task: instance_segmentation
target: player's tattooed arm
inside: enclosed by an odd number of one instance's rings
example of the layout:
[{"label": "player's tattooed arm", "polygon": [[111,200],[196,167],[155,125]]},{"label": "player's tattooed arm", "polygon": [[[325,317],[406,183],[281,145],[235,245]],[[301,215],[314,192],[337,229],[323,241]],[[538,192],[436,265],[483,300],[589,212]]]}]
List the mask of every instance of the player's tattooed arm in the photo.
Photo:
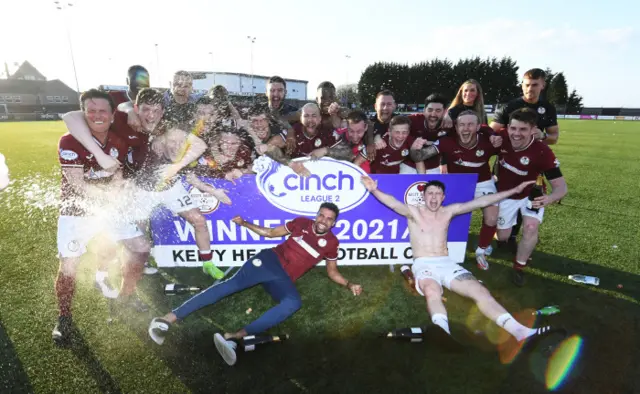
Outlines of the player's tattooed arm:
[{"label": "player's tattooed arm", "polygon": [[421,162],[432,157],[436,156],[439,152],[436,146],[421,138],[417,138],[411,147],[410,152],[410,157],[415,163]]},{"label": "player's tattooed arm", "polygon": [[291,159],[289,156],[285,155],[283,151],[279,148],[275,146],[270,146],[268,150],[264,153],[265,155],[266,156],[277,162],[288,166]]},{"label": "player's tattooed arm", "polygon": [[96,143],[86,122],[84,114],[81,110],[68,112],[62,118],[70,134],[88,150],[96,159],[96,160],[101,167],[109,172],[114,172],[121,164],[114,158],[102,151],[98,144]]},{"label": "player's tattooed arm", "polygon": [[325,156],[330,157],[337,160],[352,161],[355,157],[352,148],[348,146],[348,145],[344,140],[330,148],[323,148],[327,150]]},{"label": "player's tattooed arm", "polygon": [[86,189],[87,184],[84,179],[83,169],[78,167],[63,167],[62,171],[63,175],[71,187],[77,194],[81,195],[85,195],[87,190]]}]

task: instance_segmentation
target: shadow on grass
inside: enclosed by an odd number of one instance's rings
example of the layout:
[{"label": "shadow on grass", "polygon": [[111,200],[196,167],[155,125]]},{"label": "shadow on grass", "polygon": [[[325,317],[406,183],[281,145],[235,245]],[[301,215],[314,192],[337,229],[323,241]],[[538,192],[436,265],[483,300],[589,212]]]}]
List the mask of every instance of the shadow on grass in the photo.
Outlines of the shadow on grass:
[{"label": "shadow on grass", "polygon": [[29,393],[33,392],[28,376],[21,362],[16,353],[12,343],[6,332],[0,315],[0,393]]},{"label": "shadow on grass", "polygon": [[104,368],[83,337],[79,330],[74,325],[73,330],[73,338],[71,342],[67,347],[74,354],[78,361],[85,365],[87,370],[103,393],[122,393],[122,392],[118,384]]},{"label": "shadow on grass", "polygon": [[[381,339],[379,333],[395,328],[428,324],[423,301],[407,292],[400,275],[381,267],[375,268],[349,267],[344,269],[346,276],[364,284],[368,292],[375,292],[386,279],[392,283],[392,288],[372,315],[356,324],[350,316],[357,320],[357,309],[347,300],[338,308],[325,310],[337,324],[326,324],[324,316],[316,312],[324,307],[318,303],[337,297],[327,292],[326,297],[311,296],[314,282],[327,279],[323,269],[313,271],[299,282],[304,309],[283,325],[272,330],[274,334],[285,332],[291,334],[291,341],[267,345],[248,353],[239,352],[238,365],[229,368],[216,352],[211,336],[222,330],[211,323],[237,325],[235,318],[249,305],[264,311],[269,297],[260,288],[227,298],[220,303],[197,312],[176,328],[163,346],[157,346],[145,337],[148,320],[132,323],[132,330],[144,338],[181,381],[195,393],[223,392],[228,393],[296,393],[300,392],[391,393],[463,392],[468,393],[549,393],[545,380],[549,356],[536,351],[521,354],[511,365],[500,364],[495,346],[470,346],[464,355],[447,352],[430,343],[414,344]],[[525,288],[517,288],[511,284],[511,269],[503,259],[502,264],[495,262],[488,272],[478,271],[470,261],[465,264],[488,287],[499,302],[512,312],[558,304],[562,313],[540,319],[535,326],[547,325],[561,326],[582,338],[583,347],[576,357],[559,392],[576,393],[640,393],[640,316],[637,303],[583,285],[564,282],[529,272]],[[532,268],[564,276],[574,272],[600,276],[602,288],[629,295],[637,293],[638,276],[545,253],[535,253]],[[187,297],[171,298],[161,296],[162,284],[170,277],[175,281],[192,285],[203,285],[206,279],[194,270],[165,270],[169,275],[146,283],[146,294],[151,294],[156,301],[156,307],[164,313],[184,301]],[[464,322],[473,306],[470,301],[445,291],[451,321]],[[624,289],[617,289],[617,283],[625,283]]]}]

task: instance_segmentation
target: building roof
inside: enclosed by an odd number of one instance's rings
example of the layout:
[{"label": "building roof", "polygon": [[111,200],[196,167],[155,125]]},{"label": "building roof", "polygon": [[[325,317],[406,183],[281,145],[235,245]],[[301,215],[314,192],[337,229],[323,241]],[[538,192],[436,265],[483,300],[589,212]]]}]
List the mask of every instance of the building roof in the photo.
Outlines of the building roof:
[{"label": "building roof", "polygon": [[28,61],[24,61],[17,71],[12,74],[9,78],[15,80],[26,80],[28,76],[34,77],[35,80],[41,80],[46,81],[46,77],[42,74],[32,65]]},{"label": "building roof", "polygon": [[[252,76],[251,74],[239,73],[222,72],[202,71],[189,71],[189,73],[194,74],[211,74],[215,73],[217,75],[225,75],[238,76],[242,76],[250,78]],[[282,77],[285,81],[296,82],[308,84],[308,82],[309,81]],[[253,77],[255,78],[259,78],[268,79],[272,76],[266,76],[254,74]]]}]

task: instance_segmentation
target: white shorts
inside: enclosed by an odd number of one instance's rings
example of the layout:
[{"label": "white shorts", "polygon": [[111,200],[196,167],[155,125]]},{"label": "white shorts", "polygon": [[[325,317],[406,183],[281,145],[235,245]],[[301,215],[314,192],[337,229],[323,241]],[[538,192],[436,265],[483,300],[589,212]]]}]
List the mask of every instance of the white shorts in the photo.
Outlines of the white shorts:
[{"label": "white shorts", "polygon": [[[495,183],[492,179],[489,180],[477,183],[475,191],[475,195],[474,198],[478,198],[483,196],[485,195],[498,193],[496,188]],[[494,206],[498,206],[500,204],[496,203],[495,202]]]},{"label": "white shorts", "polygon": [[441,174],[441,168],[439,167],[435,167],[437,168],[427,169],[426,170],[426,174]]},{"label": "white shorts", "polygon": [[144,236],[134,223],[119,224],[121,223],[108,223],[93,216],[88,217],[78,216],[60,216],[58,221],[57,238],[57,242],[59,257],[66,258],[79,257],[87,251],[86,247],[90,240],[99,234],[104,232],[113,242]]},{"label": "white shorts", "polygon": [[442,287],[446,287],[451,290],[451,282],[459,276],[470,272],[455,262],[448,256],[443,256],[439,257],[423,257],[415,259],[412,266],[412,270],[415,280],[416,289],[420,295],[424,295],[419,286],[419,281],[422,279],[431,279],[437,282]]},{"label": "white shorts", "polygon": [[520,211],[522,215],[537,219],[542,224],[544,213],[544,208],[540,208],[538,212],[532,211],[527,208],[529,202],[528,197],[519,200],[509,199],[505,199],[499,203],[499,214],[497,228],[501,230],[504,229],[508,229],[512,227],[516,224],[518,211]]},{"label": "white shorts", "polygon": [[135,193],[135,207],[132,207],[133,211],[131,214],[135,221],[147,219],[155,207],[163,205],[175,214],[179,214],[190,210],[197,207],[191,196],[184,187],[182,182],[178,181],[171,187],[163,191],[150,191],[140,190]]},{"label": "white shorts", "polygon": [[401,163],[400,166],[400,174],[417,174],[417,169],[410,166],[404,163]]}]

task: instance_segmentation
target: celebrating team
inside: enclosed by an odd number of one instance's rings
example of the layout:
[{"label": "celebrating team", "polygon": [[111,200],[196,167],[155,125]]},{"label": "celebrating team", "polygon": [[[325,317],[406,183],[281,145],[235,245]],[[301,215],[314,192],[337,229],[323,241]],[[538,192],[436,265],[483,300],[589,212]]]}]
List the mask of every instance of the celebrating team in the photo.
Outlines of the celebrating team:
[{"label": "celebrating team", "polygon": [[[93,247],[100,263],[95,282],[98,289],[120,307],[140,312],[148,310],[134,290],[145,269],[151,245],[148,236],[148,217],[155,207],[163,205],[192,224],[204,272],[219,280],[225,275],[213,264],[209,230],[204,219],[178,176],[183,175],[190,185],[231,205],[226,192],[202,181],[200,177],[223,178],[231,182],[252,172],[252,161],[262,154],[289,167],[300,176],[310,175],[301,157],[316,159],[325,156],[353,162],[369,174],[403,174],[478,173],[475,201],[443,206],[445,185],[429,181],[422,187],[424,205],[409,206],[380,191],[372,178],[363,177],[364,186],[381,202],[407,218],[415,261],[413,268],[418,292],[424,296],[434,324],[449,334],[446,312],[440,298],[442,286],[476,301],[480,310],[519,341],[550,332],[549,326],[532,330],[515,321],[469,272],[447,258],[446,235],[451,217],[477,209],[484,210],[476,257],[479,269],[487,270],[492,240],[497,233],[499,246],[518,233],[511,230],[521,220],[524,230],[514,258],[514,283],[524,285],[524,269],[536,245],[545,207],[561,199],[568,191],[557,160],[548,145],[558,142],[559,133],[554,108],[539,97],[546,78],[542,70],[532,69],[523,75],[523,96],[508,103],[488,126],[481,87],[475,80],[464,81],[449,108],[446,99],[435,93],[426,98],[424,114],[396,115],[393,93],[384,89],[376,96],[374,116],[370,117],[360,110],[349,111],[339,106],[334,85],[324,81],[318,88],[316,103],[305,104],[300,110],[286,103],[286,81],[274,76],[267,83],[266,101],[238,111],[223,86],[215,86],[207,95],[193,95],[191,74],[181,71],[175,74],[171,90],[163,93],[150,88],[148,71],[139,65],[128,69],[126,93],[108,93],[93,89],[81,95],[81,110],[63,116],[70,133],[61,138],[58,151],[62,174],[62,204],[58,226],[59,270],[55,285],[60,315],[52,336],[57,343],[65,343],[72,335],[71,303],[75,287],[75,272],[81,256]],[[278,304],[237,333],[216,334],[215,343],[226,363],[235,364],[235,339],[264,331],[291,316],[302,304],[293,282],[322,260],[326,260],[328,277],[358,296],[363,287],[346,280],[337,269],[338,241],[331,231],[339,213],[338,207],[327,202],[321,206],[315,219],[299,218],[277,228],[263,228],[238,217],[233,220],[264,237],[290,236],[286,241],[249,259],[233,277],[210,287],[170,313],[151,322],[148,334],[160,345],[171,325],[194,311],[235,292],[260,284]],[[107,263],[117,256],[122,265],[123,279],[119,291],[108,281]],[[551,193],[529,199],[534,182],[543,175],[551,183]],[[488,161],[495,156],[497,161],[493,175]]]}]

